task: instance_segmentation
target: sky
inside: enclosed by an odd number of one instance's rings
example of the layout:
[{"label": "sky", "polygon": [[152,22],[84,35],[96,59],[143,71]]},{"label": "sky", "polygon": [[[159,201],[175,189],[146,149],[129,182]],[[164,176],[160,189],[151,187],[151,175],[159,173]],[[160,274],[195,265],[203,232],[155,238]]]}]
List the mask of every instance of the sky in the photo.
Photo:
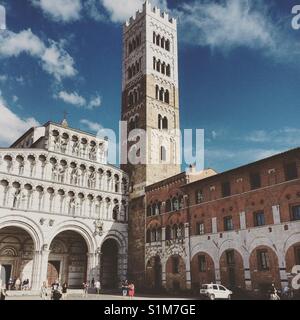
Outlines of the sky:
[{"label": "sky", "polygon": [[[154,0],[154,4],[163,8],[178,19],[180,108],[181,129],[205,129],[205,167],[211,167],[220,172],[296,147],[300,146],[300,30],[293,30],[291,22],[293,18],[292,9],[294,5],[300,4],[299,0],[208,0],[188,1]],[[103,127],[118,130],[121,102],[122,23],[142,6],[143,0],[0,0],[0,5],[5,6],[7,30],[0,32],[0,147],[8,146],[29,128],[50,121],[60,122],[67,111],[69,126],[94,133]]]}]

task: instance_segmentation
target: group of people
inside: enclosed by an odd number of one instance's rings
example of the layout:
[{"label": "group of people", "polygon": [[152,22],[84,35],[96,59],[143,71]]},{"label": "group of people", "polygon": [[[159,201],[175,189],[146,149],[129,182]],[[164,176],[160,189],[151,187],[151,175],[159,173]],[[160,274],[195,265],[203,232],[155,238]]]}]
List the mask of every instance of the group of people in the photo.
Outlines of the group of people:
[{"label": "group of people", "polygon": [[44,282],[41,288],[41,298],[44,300],[59,300],[64,299],[62,300],[67,300],[68,286],[68,285],[66,282],[62,285],[60,284],[58,280],[55,281],[55,282],[51,284],[51,286],[50,288],[47,284],[47,282]]},{"label": "group of people", "polygon": [[99,280],[95,280],[93,277],[92,279],[89,283],[88,281],[83,283],[82,285],[83,291],[83,297],[87,297],[89,292],[89,291],[90,286],[93,290],[97,292],[95,293],[99,295],[101,291],[101,284]]},{"label": "group of people", "polygon": [[133,283],[128,281],[129,280],[125,280],[123,281],[122,282],[121,287],[122,291],[122,295],[125,297],[125,296],[129,296],[130,300],[131,299],[134,297],[135,293],[135,287]]},{"label": "group of people", "polygon": [[22,282],[20,278],[14,279],[10,278],[7,284],[7,287],[8,291],[14,290],[21,291],[19,290],[24,290],[25,291],[30,289],[30,283],[29,279],[24,279]]}]

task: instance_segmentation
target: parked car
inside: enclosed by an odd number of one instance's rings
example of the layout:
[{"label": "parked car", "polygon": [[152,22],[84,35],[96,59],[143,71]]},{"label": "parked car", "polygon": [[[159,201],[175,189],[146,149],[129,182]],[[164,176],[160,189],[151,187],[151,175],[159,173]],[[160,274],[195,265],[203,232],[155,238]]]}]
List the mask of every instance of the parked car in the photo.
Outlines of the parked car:
[{"label": "parked car", "polygon": [[203,297],[209,298],[210,300],[221,299],[225,299],[230,300],[232,297],[232,291],[228,290],[228,289],[221,285],[215,284],[203,284],[201,287],[200,291],[200,295]]}]

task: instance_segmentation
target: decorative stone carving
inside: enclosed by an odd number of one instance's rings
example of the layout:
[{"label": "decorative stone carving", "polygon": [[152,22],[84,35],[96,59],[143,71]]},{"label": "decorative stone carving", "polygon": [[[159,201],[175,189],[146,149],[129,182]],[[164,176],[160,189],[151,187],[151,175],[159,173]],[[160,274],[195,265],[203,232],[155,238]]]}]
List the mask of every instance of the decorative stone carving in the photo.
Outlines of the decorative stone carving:
[{"label": "decorative stone carving", "polygon": [[94,222],[95,228],[95,229],[94,235],[96,236],[97,235],[102,236],[104,231],[103,229],[104,225],[103,221],[100,219],[99,219]]}]

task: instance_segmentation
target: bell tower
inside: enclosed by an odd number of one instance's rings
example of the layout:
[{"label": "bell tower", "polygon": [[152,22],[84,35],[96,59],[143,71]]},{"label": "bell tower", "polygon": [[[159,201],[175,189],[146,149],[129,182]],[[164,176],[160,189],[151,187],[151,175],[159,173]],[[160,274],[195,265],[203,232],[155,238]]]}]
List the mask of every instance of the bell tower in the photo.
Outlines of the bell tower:
[{"label": "bell tower", "polygon": [[[145,236],[145,206],[144,201],[145,187],[169,177],[180,173],[180,138],[177,131],[180,127],[179,118],[178,62],[177,35],[177,21],[166,13],[151,5],[149,1],[145,1],[142,11],[137,11],[135,17],[130,18],[123,27],[122,104],[122,121],[127,122],[127,136],[132,133],[134,129],[143,129],[147,136],[142,144],[143,148],[136,152],[144,160],[139,163],[127,163],[120,166],[129,175],[131,183],[130,192],[129,231],[129,264],[128,268],[131,272],[130,277],[138,284],[143,281],[143,274],[145,267],[144,258]],[[127,143],[128,153],[139,138]],[[123,164],[127,155],[122,154]]]}]

